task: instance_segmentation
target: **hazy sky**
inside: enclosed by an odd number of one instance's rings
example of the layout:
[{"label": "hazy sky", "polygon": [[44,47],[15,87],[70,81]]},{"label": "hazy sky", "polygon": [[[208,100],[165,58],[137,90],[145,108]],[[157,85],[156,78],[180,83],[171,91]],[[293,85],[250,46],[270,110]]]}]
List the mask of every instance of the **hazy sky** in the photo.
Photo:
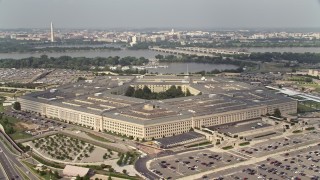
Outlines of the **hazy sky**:
[{"label": "hazy sky", "polygon": [[0,28],[43,28],[48,27],[51,20],[57,28],[152,28],[156,27],[177,28],[262,28],[266,27],[273,28],[278,28],[295,27],[299,28],[310,27],[320,27],[320,0],[0,0]]}]

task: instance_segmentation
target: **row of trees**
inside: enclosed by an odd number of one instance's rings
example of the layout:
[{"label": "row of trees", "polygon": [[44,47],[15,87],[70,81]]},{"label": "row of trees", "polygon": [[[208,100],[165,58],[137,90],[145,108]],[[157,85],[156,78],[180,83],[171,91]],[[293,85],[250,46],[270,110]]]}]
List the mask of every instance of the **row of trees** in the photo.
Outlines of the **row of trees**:
[{"label": "row of trees", "polygon": [[130,65],[142,65],[149,62],[149,60],[143,57],[138,58],[134,57],[129,57],[131,56],[121,58],[117,56],[111,57],[111,56],[106,58],[104,57],[89,58],[85,57],[77,57],[63,56],[55,58],[56,57],[50,57],[50,59],[47,55],[43,55],[40,57],[33,57],[25,58],[17,60],[9,59],[4,59],[0,60],[0,68],[53,68],[70,69],[89,70],[93,66],[98,67],[96,66],[119,65],[125,66]]},{"label": "row of trees", "polygon": [[[90,50],[120,50],[122,49],[118,47],[102,46],[105,42],[89,41],[77,40],[73,39],[68,40],[64,40],[64,42],[56,42],[53,44],[51,43],[49,44],[42,41],[27,41],[8,39],[5,38],[0,40],[0,53],[23,52],[64,52],[69,51]],[[98,46],[93,46],[95,45],[100,45]]]},{"label": "row of trees", "polygon": [[236,69],[231,69],[221,70],[215,69],[211,71],[201,71],[194,73],[197,74],[201,74],[202,76],[210,74],[218,74],[223,72],[232,73],[239,73],[243,72],[243,68],[240,67]]},{"label": "row of trees", "polygon": [[[240,61],[236,61],[238,60],[259,61],[266,62],[270,62],[274,60],[281,60],[296,61],[300,63],[312,63],[310,64],[318,63],[320,59],[320,53],[310,53],[308,52],[304,53],[282,52],[284,53],[276,52],[268,52],[260,53],[262,52],[259,52],[255,53],[251,53],[250,56],[246,55],[238,54],[240,55],[223,55],[227,58],[223,58],[222,56],[216,57],[207,57],[187,56],[183,56],[179,57],[172,55],[168,55],[164,56],[159,54],[155,57],[161,62],[190,62],[203,63],[226,64],[232,64],[237,65],[241,67],[246,66],[253,66],[255,63]],[[238,59],[236,60],[231,60],[233,59]]]},{"label": "row of trees", "polygon": [[34,89],[38,86],[37,84],[27,83],[21,83],[11,82],[7,82],[9,83],[1,84],[0,83],[0,87],[3,86],[10,87],[19,88],[23,88]]},{"label": "row of trees", "polygon": [[270,62],[274,60],[281,60],[296,61],[300,63],[309,63],[314,64],[319,62],[320,58],[320,53],[312,53],[308,52],[304,53],[282,52],[284,53],[276,52],[267,52],[263,53],[257,52],[259,53],[250,53],[252,54],[248,57],[242,56],[235,56],[236,58],[244,60],[260,61],[265,62]]},{"label": "row of trees", "polygon": [[169,89],[164,92],[158,92],[160,93],[153,92],[146,86],[143,87],[143,89],[139,89],[135,90],[135,88],[130,86],[128,88],[126,92],[125,91],[125,96],[134,97],[144,99],[165,99],[181,97],[190,96],[192,95],[189,90],[188,88],[185,93],[182,90],[181,86],[176,87],[176,86],[172,85]]},{"label": "row of trees", "polygon": [[[178,62],[184,63],[188,62],[199,63],[218,64],[230,64],[235,65],[240,67],[249,66],[253,66],[257,64],[253,62],[234,60],[230,58],[233,58],[233,56],[232,56],[224,58],[222,56],[214,57],[201,57],[193,55],[192,56],[186,55],[179,56],[171,55],[156,55],[155,58],[159,60],[159,62],[171,63]],[[248,59],[248,55],[238,55],[237,54],[236,59]]]}]

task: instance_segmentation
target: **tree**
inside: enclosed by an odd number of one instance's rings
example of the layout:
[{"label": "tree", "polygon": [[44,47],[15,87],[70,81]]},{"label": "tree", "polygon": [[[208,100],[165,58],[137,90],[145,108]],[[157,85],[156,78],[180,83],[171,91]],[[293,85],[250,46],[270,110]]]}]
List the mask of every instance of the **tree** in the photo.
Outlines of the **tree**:
[{"label": "tree", "polygon": [[13,108],[16,110],[21,110],[21,104],[19,102],[15,102],[13,105]]},{"label": "tree", "polygon": [[162,60],[164,57],[165,56],[159,54],[154,57],[157,59]]},{"label": "tree", "polygon": [[127,172],[126,168],[125,170],[124,168],[122,172],[124,173],[122,174],[124,174],[128,173]]},{"label": "tree", "polygon": [[112,180],[111,175],[110,177],[109,175],[108,180]]},{"label": "tree", "polygon": [[143,89],[143,93],[147,94],[151,94],[153,92],[146,86],[144,86]]},{"label": "tree", "polygon": [[125,93],[125,97],[126,96],[132,97],[134,95],[135,91],[134,87],[129,86]]},{"label": "tree", "polygon": [[274,110],[274,112],[273,116],[278,117],[276,118],[281,118],[282,117],[281,114],[280,110],[277,108]]},{"label": "tree", "polygon": [[305,78],[305,82],[309,82],[308,83],[312,82],[312,78]]},{"label": "tree", "polygon": [[192,95],[187,87],[186,92],[186,96],[192,96]]},{"label": "tree", "polygon": [[195,130],[191,127],[189,131],[193,131]]},{"label": "tree", "polygon": [[5,125],[5,130],[7,134],[13,134],[15,131],[11,125],[7,125],[6,127]]},{"label": "tree", "polygon": [[58,172],[59,171],[54,171],[54,176],[57,178],[61,177],[60,176]]}]

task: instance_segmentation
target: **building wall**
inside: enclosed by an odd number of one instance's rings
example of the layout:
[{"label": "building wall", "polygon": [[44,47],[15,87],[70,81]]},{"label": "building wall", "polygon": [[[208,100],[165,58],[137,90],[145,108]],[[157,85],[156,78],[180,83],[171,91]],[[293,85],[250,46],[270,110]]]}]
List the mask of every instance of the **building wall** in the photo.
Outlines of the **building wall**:
[{"label": "building wall", "polygon": [[313,76],[319,76],[320,74],[319,75],[319,70],[311,69],[309,69],[308,74],[308,75]]},{"label": "building wall", "polygon": [[45,109],[45,104],[29,100],[24,99],[22,98],[18,98],[17,101],[20,102],[21,106],[21,110],[24,111],[28,111],[37,113],[44,114],[46,110]]},{"label": "building wall", "polygon": [[154,125],[150,125],[145,127],[145,135],[146,139],[159,138],[171,136],[184,133],[189,131],[191,129],[192,125],[192,119],[186,119],[184,120],[177,121],[175,122],[167,123],[163,123]]},{"label": "building wall", "polygon": [[290,102],[282,103],[278,104],[268,105],[268,110],[266,111],[270,114],[273,114],[275,109],[278,108],[280,111],[282,115],[287,114],[293,114],[297,113],[297,101],[294,101]]},{"label": "building wall", "polygon": [[95,130],[107,130],[113,132],[119,133],[124,135],[147,139],[167,137],[187,132],[192,128],[200,128],[203,126],[212,126],[235,122],[251,119],[258,118],[268,113],[273,115],[274,109],[279,108],[282,114],[297,113],[297,102],[293,101],[265,106],[262,106],[227,112],[189,118],[176,121],[155,124],[143,126],[143,125],[132,123],[117,119],[113,119],[97,115],[74,110],[67,108],[45,104],[29,100],[18,98],[18,100],[21,104],[22,111],[29,111],[37,113],[61,120],[74,123],[92,128]]},{"label": "building wall", "polygon": [[267,107],[265,106],[261,106],[263,107],[245,109],[241,110],[228,112],[216,114],[209,115],[201,117],[194,117],[193,122],[193,127],[196,128],[200,128],[203,126],[207,127],[230,123],[235,122],[261,117],[261,115],[265,115],[267,112]]},{"label": "building wall", "polygon": [[145,138],[144,131],[144,129],[142,125],[135,124],[133,123],[129,123],[124,121],[120,121],[116,119],[106,118],[108,117],[103,117],[102,122],[102,129],[105,130],[124,135],[136,137],[140,138]]},{"label": "building wall", "polygon": [[67,122],[71,122],[82,126],[86,126],[94,129],[97,130],[101,129],[101,121],[102,117],[94,114],[87,113],[80,111],[73,110],[69,108],[65,108],[57,106],[50,105],[33,101],[27,100],[20,98],[17,100],[20,102],[21,106],[21,110],[35,113],[39,113],[46,116],[50,118],[62,120]]},{"label": "building wall", "polygon": [[[134,86],[134,87],[137,91],[137,89],[143,89],[145,85],[146,86],[153,92],[157,92],[156,93],[167,91],[172,85],[166,85],[156,84],[144,85],[139,84]],[[200,93],[200,91],[196,89],[191,87],[188,85],[176,85],[176,87],[179,87],[180,86],[183,92],[186,93],[187,89],[189,89],[190,93],[196,95]]]}]

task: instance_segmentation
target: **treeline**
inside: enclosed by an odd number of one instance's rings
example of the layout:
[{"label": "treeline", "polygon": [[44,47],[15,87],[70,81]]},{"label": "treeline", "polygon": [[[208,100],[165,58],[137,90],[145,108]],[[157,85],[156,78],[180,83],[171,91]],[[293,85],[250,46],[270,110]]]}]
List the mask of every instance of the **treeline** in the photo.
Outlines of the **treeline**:
[{"label": "treeline", "polygon": [[[0,53],[9,53],[16,52],[20,53],[27,52],[64,52],[69,51],[90,50],[121,50],[121,48],[115,47],[101,46],[97,46],[95,47],[91,45],[102,45],[104,43],[100,42],[77,40],[70,40],[62,42],[48,43],[41,41],[30,41],[22,40],[2,39],[4,40],[0,40]],[[73,46],[75,47],[62,47],[65,46],[69,46]],[[41,46],[45,46],[42,49]],[[80,46],[83,45],[82,47]]]},{"label": "treeline", "polygon": [[111,47],[45,47],[43,48],[39,48],[27,49],[29,50],[25,52],[61,52],[76,51],[80,51],[97,50],[121,50],[121,48]]},{"label": "treeline", "polygon": [[[159,62],[171,63],[176,62],[180,62],[182,63],[187,62],[200,63],[219,64],[229,64],[236,65],[241,67],[248,66],[253,66],[257,64],[253,62],[244,61],[241,61],[235,60],[230,57],[225,58],[225,60],[222,56],[214,57],[207,57],[191,56],[181,55],[183,56],[168,55],[162,56],[164,55],[156,55],[155,58],[159,60]],[[248,60],[248,56],[247,55],[243,55],[243,59],[245,56]]]},{"label": "treeline", "polygon": [[0,88],[3,86],[7,87],[20,88],[34,89],[38,86],[37,84],[29,83],[24,83],[26,84],[22,83],[8,82],[9,83],[1,84],[0,83]]},{"label": "treeline", "polygon": [[40,57],[31,57],[17,60],[11,59],[0,59],[0,68],[53,68],[66,69],[89,70],[92,66],[99,67],[97,66],[118,65],[126,66],[131,65],[142,65],[149,62],[149,60],[143,57],[138,58],[129,56],[127,57],[121,58],[117,56],[111,57],[99,57],[93,58],[81,57],[77,57],[63,56],[55,58],[56,57],[50,57],[50,59],[47,55],[43,55]]},{"label": "treeline", "polygon": [[[278,52],[258,52],[256,53],[251,53],[250,56],[246,55],[238,54],[240,55],[224,55],[224,59],[222,56],[216,57],[205,57],[189,56],[185,56],[185,55],[180,57],[172,55],[165,55],[167,56],[160,55],[154,56],[161,62],[190,62],[203,63],[224,64],[231,64],[241,66],[250,66],[254,65],[254,62],[257,61],[266,62],[270,62],[275,60],[279,60],[296,61],[299,63],[307,63],[312,64],[319,63],[320,61],[320,53],[312,53],[308,52],[304,53],[282,52],[284,53]],[[245,61],[237,61],[239,60],[247,60]],[[248,62],[248,61],[252,61],[253,62]]]},{"label": "treeline", "polygon": [[223,72],[230,73],[239,73],[243,72],[243,68],[241,67],[240,67],[236,69],[231,69],[221,70],[215,69],[211,71],[201,71],[194,73],[197,74],[201,74],[202,76],[210,74],[218,74]]},{"label": "treeline", "polygon": [[[296,61],[300,63],[307,63],[312,64],[319,63],[320,61],[320,53],[308,53],[310,52],[302,53],[284,52],[283,53],[277,52],[269,52],[261,53],[257,52],[259,53],[251,53],[250,57],[249,55],[249,60],[255,61],[259,61],[268,62],[275,60],[281,60]],[[238,58],[241,59],[245,59],[247,58],[241,57]]]},{"label": "treeline", "polygon": [[179,97],[192,96],[188,88],[186,91],[186,93],[183,92],[180,85],[177,87],[173,85],[169,89],[164,92],[158,92],[160,93],[153,92],[146,86],[145,85],[143,89],[139,89],[135,90],[135,88],[130,86],[128,88],[126,92],[125,91],[125,96],[134,97],[144,99],[164,99],[175,98]]},{"label": "treeline", "polygon": [[142,42],[132,45],[134,46],[128,47],[128,49],[135,50],[149,49],[149,46],[159,46],[161,48],[171,48],[180,47],[181,45],[181,43],[177,42],[161,41],[163,42]]}]

